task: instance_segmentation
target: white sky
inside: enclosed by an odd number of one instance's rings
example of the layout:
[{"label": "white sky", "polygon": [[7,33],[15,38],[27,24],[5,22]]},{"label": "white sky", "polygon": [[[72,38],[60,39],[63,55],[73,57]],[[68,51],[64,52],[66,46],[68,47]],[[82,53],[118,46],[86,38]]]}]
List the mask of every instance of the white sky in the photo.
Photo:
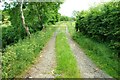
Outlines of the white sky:
[{"label": "white sky", "polygon": [[61,7],[59,11],[60,14],[63,15],[71,17],[74,10],[77,11],[85,10],[89,9],[90,6],[95,6],[93,5],[97,4],[101,2],[106,2],[111,0],[64,0],[66,1],[62,4],[61,4],[60,8]]},{"label": "white sky", "polygon": [[12,0],[1,0],[0,5],[0,10],[3,10],[4,8],[4,1],[6,1],[8,3],[12,2]]},{"label": "white sky", "polygon": [[[93,5],[97,4],[101,2],[106,2],[111,0],[65,0],[63,4],[61,4],[61,6],[59,7],[61,7],[59,11],[60,14],[63,15],[71,17],[74,10],[78,11],[85,10],[89,9],[90,6],[95,6]],[[3,3],[4,2],[0,2],[0,9],[3,9],[5,7],[2,7]],[[5,0],[5,1],[9,2],[13,0]]]}]

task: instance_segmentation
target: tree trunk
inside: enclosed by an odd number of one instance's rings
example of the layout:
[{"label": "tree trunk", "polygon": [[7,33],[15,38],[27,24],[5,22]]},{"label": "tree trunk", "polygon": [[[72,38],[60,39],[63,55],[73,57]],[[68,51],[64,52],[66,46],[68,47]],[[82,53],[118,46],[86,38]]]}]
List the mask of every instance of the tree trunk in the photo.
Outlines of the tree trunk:
[{"label": "tree trunk", "polygon": [[22,21],[22,24],[25,29],[26,32],[29,37],[30,35],[29,28],[26,26],[25,21],[24,15],[22,7],[23,7],[23,1],[25,0],[22,0],[20,8]]}]

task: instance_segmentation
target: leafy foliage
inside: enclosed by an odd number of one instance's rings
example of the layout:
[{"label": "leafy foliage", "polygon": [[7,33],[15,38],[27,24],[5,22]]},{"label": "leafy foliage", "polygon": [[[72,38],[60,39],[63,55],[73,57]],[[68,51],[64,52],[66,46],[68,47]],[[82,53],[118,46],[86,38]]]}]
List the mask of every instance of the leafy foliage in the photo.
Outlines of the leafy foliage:
[{"label": "leafy foliage", "polygon": [[2,78],[13,78],[19,75],[25,70],[29,67],[28,66],[32,64],[37,56],[38,56],[40,52],[46,43],[52,35],[56,28],[55,26],[52,26],[48,27],[45,29],[41,31],[37,31],[36,33],[31,34],[31,37],[30,38],[28,37],[25,38],[27,39],[19,40],[19,42],[11,46],[7,46],[6,50],[2,55]]},{"label": "leafy foliage", "polygon": [[[34,33],[34,32],[42,30],[44,28],[45,28],[46,25],[50,23],[53,24],[59,20],[59,17],[58,10],[61,3],[59,2],[38,2],[40,3],[36,2],[32,2],[28,3],[24,3],[23,6],[23,11],[25,18],[26,25],[29,29],[30,33]],[[26,37],[27,36],[24,28],[23,27],[21,18],[20,7],[20,3],[17,3],[17,2],[13,4],[9,4],[8,7],[6,4],[6,9],[2,12],[6,11],[8,12],[10,17],[9,19],[11,22],[11,26],[9,27],[3,28],[2,32],[3,34],[2,41],[3,39],[2,43],[3,41],[3,47],[5,47],[5,46],[10,44],[13,43],[17,42],[20,39],[22,39]],[[9,5],[13,5],[15,7],[10,7]]]},{"label": "leafy foliage", "polygon": [[69,21],[74,20],[74,18],[66,16],[61,16],[60,19],[60,21]]},{"label": "leafy foliage", "polygon": [[119,26],[120,22],[120,3],[119,1],[117,2],[110,2],[103,4],[101,4],[96,7],[92,8],[88,11],[83,11],[78,14],[76,24],[76,29],[80,30],[78,31],[82,33],[83,33],[83,34],[88,36],[100,42],[106,42],[110,44],[109,47],[115,50],[116,53],[117,51],[117,55],[118,53],[120,57],[120,24]]}]

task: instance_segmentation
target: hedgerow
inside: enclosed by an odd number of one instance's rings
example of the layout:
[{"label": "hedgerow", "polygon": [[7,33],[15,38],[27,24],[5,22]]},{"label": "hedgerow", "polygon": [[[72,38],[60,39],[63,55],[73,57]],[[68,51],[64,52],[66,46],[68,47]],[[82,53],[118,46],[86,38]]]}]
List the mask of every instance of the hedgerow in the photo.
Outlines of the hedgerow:
[{"label": "hedgerow", "polygon": [[81,33],[90,37],[95,40],[99,41],[100,42],[106,42],[108,43],[110,48],[116,52],[116,55],[120,56],[120,1],[116,2],[110,2],[98,5],[98,6],[90,8],[90,10],[86,11],[81,11],[77,16],[76,25],[76,29],[78,29]]}]

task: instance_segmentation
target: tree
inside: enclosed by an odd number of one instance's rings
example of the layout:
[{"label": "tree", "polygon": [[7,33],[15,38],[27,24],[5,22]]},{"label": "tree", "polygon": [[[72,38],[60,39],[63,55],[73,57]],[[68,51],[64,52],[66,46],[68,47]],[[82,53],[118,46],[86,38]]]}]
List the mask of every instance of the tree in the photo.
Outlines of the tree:
[{"label": "tree", "polygon": [[25,0],[22,0],[20,8],[21,14],[22,24],[25,29],[28,36],[30,36],[29,28],[26,26],[25,21],[24,15],[22,7],[23,7],[23,1]]},{"label": "tree", "polygon": [[75,17],[79,14],[79,11],[75,11],[75,9],[72,14],[74,18]]},{"label": "tree", "polygon": [[24,0],[21,1],[23,2],[14,2],[13,0],[13,2],[9,4],[6,1],[5,6],[6,6],[4,10],[3,11],[3,12],[7,12],[8,16],[10,16],[9,19],[11,23],[11,26],[7,27],[2,30],[3,34],[2,39],[3,43],[3,47],[12,43],[16,43],[19,39],[23,39],[28,35],[29,37],[30,33],[34,33],[34,32],[42,30],[45,26],[46,25],[50,23],[53,24],[58,21],[59,17],[58,8],[59,10],[61,2],[31,2],[27,3],[29,2],[24,2]]}]

